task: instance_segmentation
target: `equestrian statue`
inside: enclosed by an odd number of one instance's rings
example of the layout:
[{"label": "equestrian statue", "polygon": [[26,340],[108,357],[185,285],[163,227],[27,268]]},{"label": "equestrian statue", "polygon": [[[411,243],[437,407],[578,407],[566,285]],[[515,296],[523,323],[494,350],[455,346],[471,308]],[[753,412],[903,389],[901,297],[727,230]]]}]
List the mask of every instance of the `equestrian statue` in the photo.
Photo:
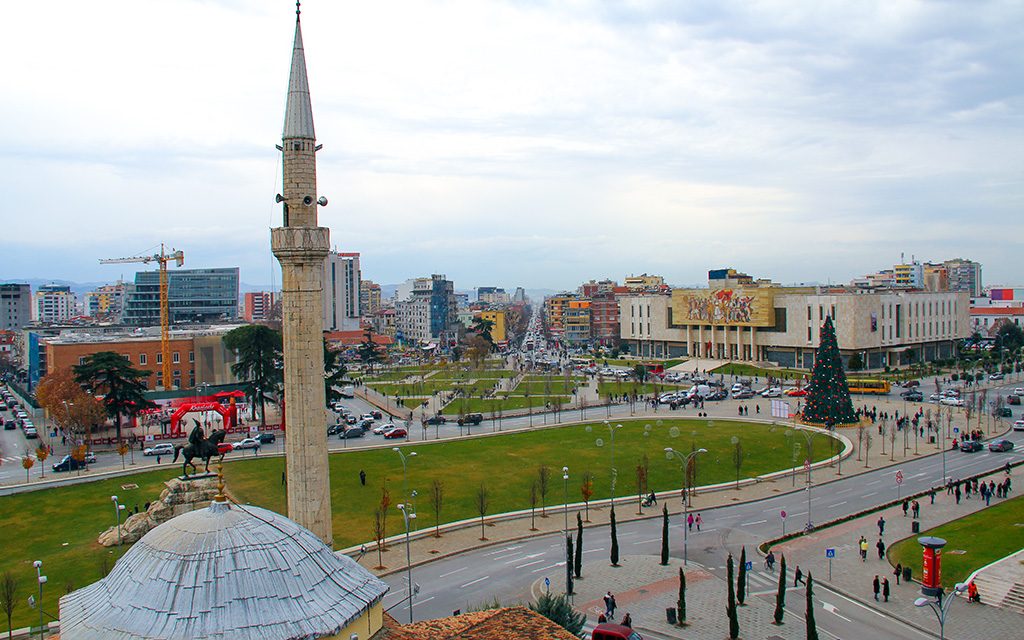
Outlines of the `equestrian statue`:
[{"label": "equestrian statue", "polygon": [[211,432],[210,436],[206,437],[199,421],[194,419],[195,426],[189,435],[187,445],[176,444],[174,448],[175,452],[173,462],[177,461],[180,452],[183,456],[183,477],[188,479],[187,467],[191,466],[194,474],[198,469],[192,461],[197,458],[205,461],[205,472],[210,473],[209,464],[212,457],[219,456],[222,461],[224,454],[219,451],[219,445],[224,442],[227,432],[223,429],[217,429]]}]

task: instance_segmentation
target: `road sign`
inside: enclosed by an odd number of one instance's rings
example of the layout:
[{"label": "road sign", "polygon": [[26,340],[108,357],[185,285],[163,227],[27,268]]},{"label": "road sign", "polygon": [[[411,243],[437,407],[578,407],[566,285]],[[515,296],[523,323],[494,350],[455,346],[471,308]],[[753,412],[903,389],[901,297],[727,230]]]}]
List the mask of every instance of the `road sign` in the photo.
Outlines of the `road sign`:
[{"label": "road sign", "polygon": [[751,562],[753,561],[747,561],[745,564],[745,570],[749,571],[752,570],[753,563]]},{"label": "road sign", "polygon": [[959,433],[959,429],[958,427],[954,427],[953,429],[953,433]]},{"label": "road sign", "polygon": [[783,509],[780,513],[780,517],[784,520],[786,519],[787,515],[786,511],[784,510]]},{"label": "road sign", "polygon": [[805,470],[809,470],[810,468],[810,460],[805,458],[804,467]]},{"label": "road sign", "polygon": [[836,552],[835,548],[826,548],[826,558],[835,558],[836,556]]},{"label": "road sign", "polygon": [[903,483],[904,479],[904,478],[903,474],[901,470],[897,470],[896,474],[895,475],[895,481],[897,485],[901,485]]},{"label": "road sign", "polygon": [[549,587],[550,585],[550,578],[545,578],[544,581],[546,587]]}]

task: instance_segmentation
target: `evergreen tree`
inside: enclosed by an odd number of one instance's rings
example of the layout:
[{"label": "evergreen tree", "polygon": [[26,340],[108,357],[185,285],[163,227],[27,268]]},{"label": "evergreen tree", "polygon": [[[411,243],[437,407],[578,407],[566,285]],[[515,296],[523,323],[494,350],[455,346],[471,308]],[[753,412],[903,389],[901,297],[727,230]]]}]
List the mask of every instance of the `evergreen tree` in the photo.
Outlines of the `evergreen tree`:
[{"label": "evergreen tree", "polygon": [[[133,415],[142,410],[156,407],[156,405],[145,397],[145,382],[150,372],[133,368],[126,358],[117,353],[106,351],[85,356],[81,364],[72,366],[76,382],[95,396],[102,396],[102,401],[108,416],[114,420],[117,442],[121,441],[122,415]],[[171,388],[171,381],[164,381],[165,388]]]},{"label": "evergreen tree", "polygon": [[739,562],[739,568],[737,582],[737,600],[740,605],[744,604],[746,593],[746,562],[745,545],[741,549],[741,554]]},{"label": "evergreen tree", "polygon": [[663,521],[662,534],[661,557],[661,565],[666,566],[669,564],[669,516],[667,508],[667,505],[663,505]]},{"label": "evergreen tree", "polygon": [[809,423],[839,425],[856,423],[857,421],[843,368],[833,323],[831,317],[827,316],[821,330],[820,344],[817,350],[815,363],[803,413],[804,419]]},{"label": "evergreen tree", "polygon": [[811,572],[808,572],[806,588],[806,610],[805,614],[806,628],[806,640],[818,640],[818,636],[814,614],[812,593],[813,587],[813,578]]},{"label": "evergreen tree", "polygon": [[582,561],[582,556],[583,552],[582,548],[583,530],[583,522],[579,513],[577,513],[577,534],[574,563],[574,568],[575,578],[579,579],[581,577]]},{"label": "evergreen tree", "polygon": [[232,330],[223,336],[222,341],[225,347],[237,355],[237,361],[231,365],[231,371],[239,380],[244,381],[246,397],[254,411],[256,406],[260,406],[261,426],[266,424],[265,404],[267,400],[274,401],[274,394],[279,388],[283,378],[283,372],[278,363],[283,362],[282,349],[282,336],[279,332],[262,325],[246,325]]},{"label": "evergreen tree", "polygon": [[616,521],[614,507],[612,507],[610,517],[611,546],[610,555],[611,565],[617,567],[619,558],[619,547],[617,537]]},{"label": "evergreen tree", "polygon": [[735,594],[734,573],[734,562],[730,553],[727,560],[727,582],[728,586],[727,613],[729,621],[729,639],[734,640],[739,636],[739,627],[737,613],[737,607]]},{"label": "evergreen tree", "polygon": [[677,603],[677,618],[680,624],[684,623],[686,619],[686,602],[685,598],[686,584],[684,569],[680,566],[679,571],[679,589]]},{"label": "evergreen tree", "polygon": [[780,564],[780,571],[774,616],[774,620],[775,624],[782,624],[784,615],[784,611],[787,579],[786,574],[786,565],[785,556],[782,554]]},{"label": "evergreen tree", "polygon": [[555,623],[561,626],[574,635],[579,636],[586,622],[586,614],[576,612],[568,601],[567,595],[554,595],[544,592],[535,604],[529,604],[530,609],[546,617]]},{"label": "evergreen tree", "polygon": [[573,573],[574,555],[573,542],[571,534],[567,534],[566,539],[567,546],[566,551],[566,569],[567,589],[566,593],[570,595],[574,593],[573,584]]},{"label": "evergreen tree", "polygon": [[338,387],[344,386],[347,369],[339,351],[330,349],[325,338],[324,343],[324,361],[325,397],[326,405],[330,407],[341,398],[341,393],[338,389]]}]

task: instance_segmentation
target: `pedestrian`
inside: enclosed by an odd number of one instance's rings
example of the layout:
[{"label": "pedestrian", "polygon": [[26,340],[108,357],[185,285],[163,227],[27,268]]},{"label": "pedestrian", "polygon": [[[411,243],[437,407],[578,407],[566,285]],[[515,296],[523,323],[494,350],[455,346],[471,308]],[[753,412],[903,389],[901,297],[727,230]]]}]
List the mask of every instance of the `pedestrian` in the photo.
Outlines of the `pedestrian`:
[{"label": "pedestrian", "polygon": [[879,601],[880,585],[880,581],[878,575],[875,575],[873,581],[872,585],[874,598],[875,601]]},{"label": "pedestrian", "polygon": [[614,595],[610,595],[610,602],[609,619],[614,619],[614,613],[617,607],[617,603]]},{"label": "pedestrian", "polygon": [[1011,465],[1009,461],[1008,460],[1005,464],[1004,468],[1006,475],[1010,475],[1011,471]]},{"label": "pedestrian", "polygon": [[989,494],[993,493],[995,489],[995,485],[994,481],[990,480],[989,485]]},{"label": "pedestrian", "polygon": [[903,567],[901,563],[898,562],[894,571],[894,575],[896,579],[896,584],[899,586]]},{"label": "pedestrian", "polygon": [[884,601],[887,602],[889,601],[890,590],[890,586],[889,582],[887,578],[883,579],[882,590]]},{"label": "pedestrian", "polygon": [[867,551],[868,549],[868,544],[865,537],[861,536],[859,543],[860,553],[862,558],[862,562],[866,562]]},{"label": "pedestrian", "polygon": [[603,598],[604,603],[605,607],[605,616],[607,617],[611,615],[612,607],[611,603],[612,599],[612,595],[609,590]]},{"label": "pedestrian", "polygon": [[161,456],[159,455],[157,455],[156,462],[157,466],[161,464]]},{"label": "pedestrian", "polygon": [[803,573],[798,564],[794,575],[794,587],[796,587],[800,584],[805,584],[803,577]]},{"label": "pedestrian", "polygon": [[632,629],[632,621],[630,613],[627,612],[621,621],[621,625]]},{"label": "pedestrian", "polygon": [[365,470],[360,470],[359,475],[360,482],[362,486],[366,486],[366,475]]},{"label": "pedestrian", "polygon": [[688,515],[687,520],[687,525],[690,532],[691,530],[692,532],[695,519],[693,514],[692,513]]},{"label": "pedestrian", "polygon": [[598,618],[597,620],[598,624],[602,624],[607,622],[607,619],[605,613],[601,613]]},{"label": "pedestrian", "polygon": [[885,522],[884,517],[880,516],[877,522],[877,524],[879,531],[879,536],[885,535],[884,534]]},{"label": "pedestrian", "polygon": [[934,488],[930,490],[929,494],[930,500],[930,504],[934,505],[935,501],[935,492]]},{"label": "pedestrian", "polygon": [[920,506],[918,501],[914,500],[911,507],[912,513],[914,519],[919,519]]},{"label": "pedestrian", "polygon": [[961,491],[959,486],[957,485],[955,488],[955,501],[957,505],[959,505],[961,500]]},{"label": "pedestrian", "polygon": [[881,560],[884,558],[885,546],[881,538],[880,537],[877,543],[876,542],[876,547],[878,554],[879,559]]},{"label": "pedestrian", "polygon": [[700,533],[702,522],[703,522],[701,514],[698,511],[695,521],[698,533],[699,531]]},{"label": "pedestrian", "polygon": [[902,508],[904,516],[905,517],[907,517],[909,508],[909,501],[905,499],[902,504]]},{"label": "pedestrian", "polygon": [[282,470],[281,477],[281,484],[282,486],[286,486],[286,472]]}]

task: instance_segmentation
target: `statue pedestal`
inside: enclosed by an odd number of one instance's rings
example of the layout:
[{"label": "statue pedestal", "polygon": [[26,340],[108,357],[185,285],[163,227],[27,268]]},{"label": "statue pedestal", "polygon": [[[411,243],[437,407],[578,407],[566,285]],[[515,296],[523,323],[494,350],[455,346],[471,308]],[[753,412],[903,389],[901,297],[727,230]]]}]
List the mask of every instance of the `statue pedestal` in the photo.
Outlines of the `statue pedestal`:
[{"label": "statue pedestal", "polygon": [[177,479],[184,482],[189,482],[211,478],[218,478],[217,474],[210,472],[204,473],[185,476],[178,476]]}]

